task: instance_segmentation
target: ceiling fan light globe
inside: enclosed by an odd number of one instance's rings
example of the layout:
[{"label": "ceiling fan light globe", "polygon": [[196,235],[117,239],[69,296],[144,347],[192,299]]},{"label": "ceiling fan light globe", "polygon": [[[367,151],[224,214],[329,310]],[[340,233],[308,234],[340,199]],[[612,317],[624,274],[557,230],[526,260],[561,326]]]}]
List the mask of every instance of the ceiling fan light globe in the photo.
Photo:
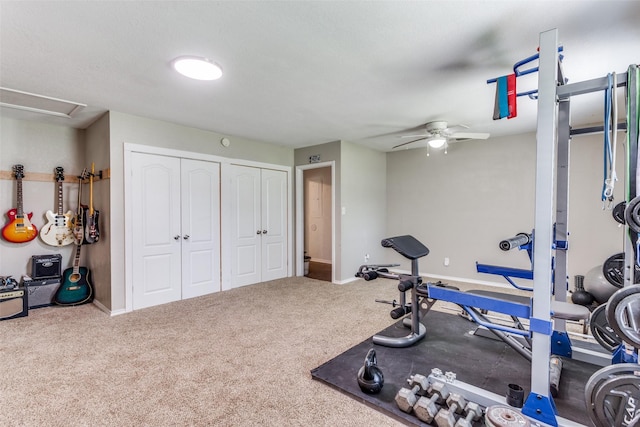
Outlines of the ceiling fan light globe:
[{"label": "ceiling fan light globe", "polygon": [[431,139],[428,141],[429,146],[433,148],[440,148],[445,145],[446,139],[447,138],[440,137],[436,137]]}]

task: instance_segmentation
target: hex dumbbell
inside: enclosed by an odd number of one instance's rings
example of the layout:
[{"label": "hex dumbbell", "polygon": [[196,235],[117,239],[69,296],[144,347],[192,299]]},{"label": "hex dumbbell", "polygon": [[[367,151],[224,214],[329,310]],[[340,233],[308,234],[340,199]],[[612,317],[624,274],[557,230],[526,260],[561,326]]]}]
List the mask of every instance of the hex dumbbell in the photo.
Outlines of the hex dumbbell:
[{"label": "hex dumbbell", "polygon": [[465,408],[466,418],[459,418],[454,427],[472,427],[472,422],[479,419],[482,415],[482,410],[479,404],[472,402],[468,402]]},{"label": "hex dumbbell", "polygon": [[405,388],[401,388],[396,395],[395,400],[397,405],[402,412],[410,413],[418,399],[417,393],[421,391],[426,391],[429,385],[428,378],[420,374],[416,374],[411,376],[408,380],[409,385],[412,389]]},{"label": "hex dumbbell", "polygon": [[419,398],[413,408],[414,412],[418,419],[426,423],[431,423],[436,415],[438,411],[436,404],[437,403],[441,404],[445,402],[450,393],[444,383],[436,382],[430,388],[431,396],[428,398],[423,396]]},{"label": "hex dumbbell", "polygon": [[443,408],[439,411],[434,419],[439,427],[454,427],[456,420],[454,414],[461,413],[467,403],[463,396],[457,393],[451,393],[448,397],[446,401],[448,406],[448,409]]}]

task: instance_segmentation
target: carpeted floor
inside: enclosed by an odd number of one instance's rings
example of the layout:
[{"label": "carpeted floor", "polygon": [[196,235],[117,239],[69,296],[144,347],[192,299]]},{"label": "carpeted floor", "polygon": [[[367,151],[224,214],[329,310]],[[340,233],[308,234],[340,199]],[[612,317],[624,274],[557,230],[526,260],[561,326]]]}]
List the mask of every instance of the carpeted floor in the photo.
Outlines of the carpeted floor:
[{"label": "carpeted floor", "polygon": [[[92,305],[42,308],[30,311],[29,316],[0,322],[0,357],[4,364],[0,385],[0,426],[254,426],[338,426],[397,426],[399,422],[311,378],[310,371],[355,346],[395,322],[388,315],[390,307],[375,303],[375,298],[391,300],[397,297],[397,282],[383,279],[370,282],[359,280],[347,285],[339,285],[307,278],[287,278],[141,310],[111,318]],[[355,383],[356,372],[345,372]]]},{"label": "carpeted floor", "polygon": [[375,297],[396,294],[394,282],[381,280],[371,283],[360,281],[345,286],[306,278],[289,278],[255,285],[151,308],[111,318],[92,305],[73,307],[49,307],[32,310],[27,317],[0,322],[0,356],[4,367],[0,381],[0,426],[220,426],[361,425],[394,426],[398,422],[310,378],[310,370],[341,353],[391,323],[386,308],[374,302]]}]

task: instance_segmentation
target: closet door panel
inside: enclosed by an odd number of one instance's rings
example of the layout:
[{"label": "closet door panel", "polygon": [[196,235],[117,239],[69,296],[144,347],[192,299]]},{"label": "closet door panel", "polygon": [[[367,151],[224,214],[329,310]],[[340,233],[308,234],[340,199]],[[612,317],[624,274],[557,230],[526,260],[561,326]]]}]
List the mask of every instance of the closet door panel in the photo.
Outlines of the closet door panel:
[{"label": "closet door panel", "polygon": [[133,215],[132,231],[133,253],[132,273],[133,283],[133,308],[140,309],[181,299],[181,241],[175,237],[180,235],[180,161],[176,158],[138,153],[132,153],[132,188],[134,196],[132,209]]},{"label": "closet door panel", "polygon": [[182,159],[181,166],[182,230],[182,299],[190,298],[220,291],[220,174],[219,163]]},{"label": "closet door panel", "polygon": [[232,165],[232,189],[233,193],[231,210],[232,225],[232,288],[260,282],[261,278],[262,255],[261,250],[261,237],[262,233],[260,213],[260,169],[249,167]]},{"label": "closet door panel", "polygon": [[266,281],[286,277],[287,269],[287,173],[282,171],[263,169],[261,173],[261,220],[263,232],[262,239],[262,251],[264,258],[262,266],[262,280]]}]

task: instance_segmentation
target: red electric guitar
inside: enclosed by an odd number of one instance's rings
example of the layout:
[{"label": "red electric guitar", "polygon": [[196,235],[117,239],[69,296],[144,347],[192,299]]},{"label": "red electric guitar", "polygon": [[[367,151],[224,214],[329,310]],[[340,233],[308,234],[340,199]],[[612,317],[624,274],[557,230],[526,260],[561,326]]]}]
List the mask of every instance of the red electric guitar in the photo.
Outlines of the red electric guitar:
[{"label": "red electric guitar", "polygon": [[30,221],[33,214],[29,213],[25,216],[23,209],[22,179],[24,176],[23,165],[13,165],[14,175],[17,181],[17,208],[9,210],[7,214],[9,221],[2,230],[2,237],[9,242],[18,243],[23,243],[33,240],[38,234],[38,230]]}]

